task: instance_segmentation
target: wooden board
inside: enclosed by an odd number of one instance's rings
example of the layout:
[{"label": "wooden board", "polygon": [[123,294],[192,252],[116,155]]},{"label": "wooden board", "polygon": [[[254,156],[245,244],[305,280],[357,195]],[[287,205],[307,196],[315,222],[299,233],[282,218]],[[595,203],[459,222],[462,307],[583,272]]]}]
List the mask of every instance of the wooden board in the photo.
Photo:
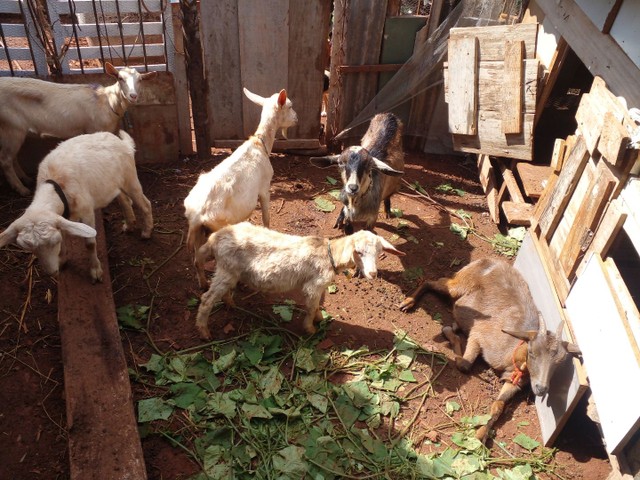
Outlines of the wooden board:
[{"label": "wooden board", "polygon": [[502,118],[502,134],[519,134],[522,130],[522,115],[523,105],[522,101],[523,83],[523,74],[524,42],[520,40],[515,41],[505,41],[504,77],[502,85],[503,89]]},{"label": "wooden board", "polygon": [[525,162],[518,162],[516,166],[516,170],[522,183],[525,195],[533,199],[539,199],[548,183],[549,178],[552,173],[552,167],[545,165],[536,165]]},{"label": "wooden board", "polygon": [[[267,2],[255,2],[251,0],[238,0],[238,19],[241,84],[253,92],[266,98],[288,87],[289,53],[289,22],[289,0],[271,0]],[[244,139],[255,132],[260,120],[261,108],[253,103],[243,94],[242,112],[244,135]]]},{"label": "wooden board", "polygon": [[581,135],[577,139],[575,144],[568,157],[550,196],[540,215],[539,224],[543,237],[548,241],[552,235],[561,218],[565,208],[570,199],[578,179],[582,173],[589,157],[584,139]]},{"label": "wooden board", "polygon": [[[142,450],[133,405],[128,373],[117,321],[110,278],[102,216],[97,211],[98,251],[104,272],[104,282],[93,285],[90,280],[88,259],[83,240],[73,237],[67,238],[68,263],[65,269],[61,271],[58,283],[58,320],[60,327],[63,363],[71,480],[133,479],[142,480],[147,478]],[[117,239],[127,241],[124,237]]]},{"label": "wooden board", "polygon": [[604,159],[614,166],[619,166],[623,164],[627,147],[630,141],[629,132],[615,116],[612,112],[607,111],[604,116],[604,120],[602,129],[597,148],[602,155]]},{"label": "wooden board", "polygon": [[[272,150],[272,152],[298,149],[311,150],[319,149],[321,145],[318,139],[293,139],[287,140],[281,139],[277,139],[274,143]],[[229,148],[234,150],[240,146],[245,141],[237,140],[218,140],[213,142],[215,148]]]},{"label": "wooden board", "polygon": [[190,155],[194,153],[191,126],[191,119],[189,89],[189,85],[186,72],[186,58],[184,50],[184,42],[180,19],[180,5],[177,3],[171,3],[172,18],[174,35],[174,77],[176,93],[176,99],[178,118],[179,139],[180,151],[181,155]]},{"label": "wooden board", "polygon": [[528,203],[519,203],[511,201],[503,201],[500,205],[503,212],[508,223],[512,225],[527,226],[531,226],[531,219],[534,209],[533,205]]},{"label": "wooden board", "polygon": [[603,213],[616,181],[606,166],[604,162],[599,162],[594,177],[588,186],[586,194],[583,198],[561,252],[559,256],[565,276],[571,281],[578,266],[578,262],[587,250],[592,240],[595,231]]},{"label": "wooden board", "polygon": [[488,155],[478,155],[478,162],[479,178],[487,199],[488,209],[491,218],[494,223],[499,223],[499,208],[497,196],[497,188],[495,175],[495,171]]},{"label": "wooden board", "polygon": [[537,33],[538,29],[537,24],[514,24],[512,25],[453,28],[450,31],[450,38],[458,38],[473,37],[478,39],[480,47],[480,56],[482,60],[493,61],[504,61],[505,55],[505,43],[509,41],[524,41],[524,58],[529,59],[535,58]]},{"label": "wooden board", "polygon": [[[549,393],[545,398],[536,397],[536,408],[540,423],[543,442],[547,447],[552,445],[588,386],[585,373],[578,360],[567,360],[557,371],[551,381]],[[562,307],[558,301],[557,295],[549,275],[549,265],[544,262],[537,247],[537,241],[529,232],[524,239],[513,266],[523,275],[528,284],[536,306],[543,317],[548,330],[555,332],[559,324],[566,320]],[[565,322],[565,338],[571,340],[568,329]]]},{"label": "wooden board", "polygon": [[518,184],[513,173],[513,168],[515,161],[511,161],[509,166],[505,165],[505,161],[499,161],[499,165],[502,176],[507,189],[513,202],[518,203],[525,203],[525,200],[521,192]]},{"label": "wooden board", "polygon": [[448,45],[449,58],[448,67],[450,71],[448,88],[449,110],[448,120],[450,133],[460,135],[475,135],[477,131],[477,121],[478,55],[478,40],[474,37],[466,37],[458,38],[450,37]]},{"label": "wooden board", "polygon": [[[568,315],[579,345],[583,354],[584,364],[589,376],[591,391],[597,407],[607,452],[617,455],[640,426],[640,368],[621,318],[624,314],[616,303],[615,296],[621,293],[613,290],[600,255],[594,254],[589,260],[584,272],[577,280],[566,302]],[[625,369],[623,374],[612,374],[617,366]]]}]

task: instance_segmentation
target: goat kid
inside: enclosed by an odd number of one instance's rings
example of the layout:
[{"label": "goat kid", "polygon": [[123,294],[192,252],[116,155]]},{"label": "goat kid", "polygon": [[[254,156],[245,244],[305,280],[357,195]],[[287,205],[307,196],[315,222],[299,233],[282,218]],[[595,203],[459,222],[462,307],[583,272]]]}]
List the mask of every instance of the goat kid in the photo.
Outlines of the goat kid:
[{"label": "goat kid", "polygon": [[117,196],[125,217],[124,230],[129,230],[135,225],[135,218],[132,203],[141,210],[143,217],[142,238],[150,238],[153,226],[153,221],[150,202],[144,195],[137,176],[134,157],[135,147],[133,139],[124,131],[120,131],[119,136],[106,132],[81,135],[65,141],[45,157],[39,166],[36,189],[33,200],[22,216],[15,220],[0,236],[0,248],[14,242],[22,248],[35,254],[47,274],[58,275],[64,233],[84,238],[90,254],[90,274],[93,282],[103,280],[103,270],[96,251],[95,209],[105,207]]},{"label": "goat kid", "polygon": [[202,338],[210,340],[211,336],[208,326],[208,318],[214,304],[222,299],[228,305],[233,306],[231,293],[239,281],[255,290],[266,292],[284,292],[299,290],[304,294],[307,311],[303,323],[305,331],[311,335],[316,331],[314,324],[322,319],[320,308],[327,287],[340,269],[357,267],[368,280],[377,277],[376,261],[382,250],[397,255],[405,255],[385,239],[368,231],[359,231],[354,235],[330,240],[317,236],[295,236],[281,233],[245,222],[222,228],[211,236],[199,250],[198,255],[202,262],[215,257],[216,269],[207,292],[202,295],[196,319],[196,326]]},{"label": "goat kid", "polygon": [[382,113],[374,116],[367,131],[363,137],[360,146],[347,147],[340,155],[310,158],[311,163],[322,168],[338,165],[344,185],[339,196],[344,205],[333,228],[343,229],[347,235],[354,232],[353,222],[364,221],[366,229],[372,230],[378,217],[381,201],[384,205],[386,218],[391,218],[391,195],[399,189],[400,181],[404,166],[404,156],[402,148],[402,123],[393,113]]},{"label": "goat kid", "polygon": [[31,181],[17,161],[17,155],[29,131],[38,135],[67,139],[78,135],[103,131],[117,133],[119,123],[128,107],[138,101],[140,85],[142,81],[156,75],[156,72],[140,74],[135,69],[126,67],[118,71],[112,64],[105,62],[105,72],[118,80],[110,86],[79,84],[63,84],[29,78],[0,78],[0,160],[0,165],[10,186],[23,196],[30,195],[30,190],[23,184]]},{"label": "goat kid", "polygon": [[[446,295],[454,300],[453,314],[455,321],[452,326],[443,326],[442,333],[452,344],[457,368],[466,373],[480,354],[493,369],[502,372],[501,379],[505,382],[490,411],[490,420],[476,432],[476,437],[485,443],[491,429],[502,413],[505,405],[525,384],[528,376],[534,395],[541,396],[547,395],[551,378],[559,365],[563,363],[568,355],[579,355],[580,351],[576,345],[562,340],[563,323],[560,324],[555,334],[547,331],[544,320],[537,310],[526,281],[516,269],[504,261],[485,258],[473,262],[463,268],[451,278],[443,277],[436,281],[426,281],[402,302],[400,309],[406,312],[414,306],[417,300],[425,291],[430,290]],[[461,338],[453,332],[459,329],[467,335],[467,344],[463,354]]]},{"label": "goat kid", "polygon": [[187,246],[192,253],[200,288],[206,288],[207,282],[204,270],[204,263],[198,261],[197,251],[206,242],[208,235],[227,225],[234,224],[248,219],[260,200],[263,224],[268,228],[270,223],[269,205],[270,201],[270,186],[273,175],[273,169],[269,157],[278,129],[286,139],[287,128],[297,124],[297,115],[284,89],[270,97],[264,98],[244,88],[245,95],[254,103],[262,107],[261,120],[256,132],[227,158],[208,172],[200,175],[196,184],[184,200],[185,215],[189,223],[187,241]]}]

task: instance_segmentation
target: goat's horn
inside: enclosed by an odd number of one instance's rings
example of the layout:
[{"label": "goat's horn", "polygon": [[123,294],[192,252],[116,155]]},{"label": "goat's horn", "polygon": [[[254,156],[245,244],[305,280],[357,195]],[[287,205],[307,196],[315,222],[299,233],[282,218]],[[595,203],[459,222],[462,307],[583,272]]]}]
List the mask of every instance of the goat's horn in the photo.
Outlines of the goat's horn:
[{"label": "goat's horn", "polygon": [[539,330],[540,334],[546,334],[547,330],[546,324],[544,320],[544,317],[540,314],[538,314],[539,322]]},{"label": "goat's horn", "polygon": [[557,336],[558,340],[562,340],[563,336],[564,325],[564,321],[562,320],[561,320],[558,325],[556,333],[556,338]]}]

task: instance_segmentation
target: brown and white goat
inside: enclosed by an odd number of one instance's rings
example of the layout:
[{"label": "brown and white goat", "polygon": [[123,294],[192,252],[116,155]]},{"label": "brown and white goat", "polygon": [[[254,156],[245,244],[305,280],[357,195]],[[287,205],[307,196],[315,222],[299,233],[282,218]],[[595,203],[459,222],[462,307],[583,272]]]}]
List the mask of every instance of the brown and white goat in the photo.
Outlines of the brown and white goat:
[{"label": "brown and white goat", "polygon": [[17,154],[25,140],[28,132],[64,139],[68,139],[78,135],[102,131],[117,133],[120,120],[130,105],[138,102],[140,86],[142,81],[156,75],[156,71],[142,74],[133,69],[126,67],[118,70],[106,61],[105,68],[106,73],[115,78],[116,82],[109,86],[82,84],[62,84],[30,78],[0,78],[0,165],[10,186],[23,196],[31,194],[22,182],[30,181],[17,161]]},{"label": "brown and white goat", "polygon": [[307,312],[303,323],[305,331],[311,334],[315,332],[314,322],[323,319],[319,309],[327,287],[333,279],[336,272],[341,269],[355,267],[369,280],[377,276],[376,260],[382,251],[400,255],[404,255],[385,239],[368,231],[360,231],[353,235],[330,240],[319,236],[296,236],[281,233],[245,222],[225,227],[211,235],[206,243],[199,249],[198,254],[202,262],[215,257],[216,268],[208,290],[202,295],[196,321],[196,326],[202,338],[210,340],[211,336],[208,326],[208,318],[214,304],[222,299],[229,305],[234,305],[230,294],[238,283],[242,283],[255,290],[267,292],[285,292],[298,290],[302,292],[306,300]]},{"label": "brown and white goat", "polygon": [[244,88],[245,95],[254,103],[262,107],[261,119],[256,132],[228,157],[209,171],[200,175],[196,184],[184,200],[185,216],[189,223],[187,241],[187,246],[194,256],[194,263],[200,287],[206,289],[207,282],[204,270],[204,264],[198,261],[197,251],[206,242],[208,235],[227,225],[234,224],[248,219],[260,200],[263,224],[268,227],[270,223],[269,205],[270,201],[270,186],[274,171],[269,158],[278,129],[286,139],[286,129],[297,124],[297,115],[284,89],[270,97],[264,98]]},{"label": "brown and white goat", "polygon": [[[476,436],[485,443],[491,429],[504,410],[505,404],[525,385],[528,376],[534,395],[546,396],[553,373],[567,356],[579,354],[579,349],[574,344],[562,340],[562,323],[555,334],[547,331],[544,320],[537,310],[527,283],[518,271],[505,261],[485,258],[473,262],[463,268],[451,278],[444,277],[434,281],[426,281],[405,299],[399,307],[404,311],[411,309],[420,295],[429,290],[449,296],[454,300],[453,314],[455,321],[453,325],[443,327],[442,332],[452,344],[457,368],[466,373],[480,354],[494,370],[502,372],[501,379],[505,382],[496,400],[491,406],[489,422],[478,430]],[[459,329],[467,335],[467,344],[463,354],[460,337],[453,332]]]},{"label": "brown and white goat", "polygon": [[364,221],[366,229],[372,229],[377,219],[381,202],[384,202],[386,218],[390,218],[391,214],[390,196],[399,189],[404,166],[404,155],[402,147],[402,136],[403,126],[401,120],[392,113],[381,113],[374,116],[359,146],[348,147],[339,155],[333,155],[322,157],[310,157],[312,164],[322,168],[338,165],[343,182],[340,198],[344,205],[333,228],[343,228],[346,235],[354,232],[353,221]]}]

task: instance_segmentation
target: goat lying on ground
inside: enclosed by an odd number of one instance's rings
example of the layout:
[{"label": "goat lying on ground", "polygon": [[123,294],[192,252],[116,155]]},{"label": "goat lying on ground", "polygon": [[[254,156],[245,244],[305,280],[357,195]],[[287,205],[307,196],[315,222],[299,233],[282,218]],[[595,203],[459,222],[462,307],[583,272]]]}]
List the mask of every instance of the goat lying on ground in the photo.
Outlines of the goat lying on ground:
[{"label": "goat lying on ground", "polygon": [[204,270],[204,264],[197,260],[197,251],[206,241],[208,235],[227,225],[234,224],[248,219],[255,208],[259,199],[261,207],[263,224],[268,228],[270,221],[269,210],[270,196],[269,192],[273,171],[269,158],[277,130],[281,129],[286,139],[286,129],[297,124],[297,115],[284,89],[266,99],[245,89],[244,93],[253,102],[263,107],[260,123],[255,133],[228,157],[210,171],[200,175],[196,184],[184,200],[185,214],[189,224],[187,243],[189,250],[194,254],[194,262],[200,287],[206,289],[207,282]]},{"label": "goat lying on ground", "polygon": [[398,255],[404,255],[383,238],[368,231],[360,231],[354,235],[330,240],[317,236],[296,236],[279,233],[247,222],[242,222],[222,229],[211,235],[206,243],[199,249],[198,255],[203,262],[215,256],[216,269],[207,292],[202,295],[196,321],[196,326],[202,338],[209,339],[208,318],[214,304],[222,299],[229,305],[234,305],[230,293],[239,282],[259,291],[274,292],[302,291],[306,299],[307,312],[303,323],[305,331],[311,334],[315,332],[314,322],[322,319],[319,307],[324,297],[324,292],[339,269],[357,267],[368,280],[377,276],[376,260],[383,250]]},{"label": "goat lying on ground", "polygon": [[0,164],[7,180],[13,189],[25,196],[31,194],[21,181],[29,182],[29,179],[20,166],[16,158],[28,132],[66,139],[82,134],[103,131],[116,133],[121,119],[130,104],[134,104],[138,101],[140,82],[156,74],[155,72],[141,74],[132,68],[124,68],[119,71],[108,62],[104,65],[106,72],[117,79],[114,84],[106,87],[93,85],[63,84],[28,78],[0,78],[0,160]]},{"label": "goat lying on ground", "polygon": [[391,214],[390,196],[398,190],[404,166],[404,156],[402,148],[402,123],[393,113],[382,113],[376,115],[371,121],[370,125],[361,142],[361,146],[348,147],[341,154],[322,157],[311,157],[310,161],[315,165],[324,168],[335,164],[339,167],[343,182],[340,198],[344,205],[333,228],[343,228],[346,234],[352,234],[354,229],[352,223],[356,221],[364,221],[367,229],[371,230],[377,219],[381,202],[384,202],[386,218],[390,218]]},{"label": "goat lying on ground", "polygon": [[[454,301],[453,313],[455,320],[453,326],[443,326],[443,334],[452,343],[457,368],[466,373],[480,354],[491,367],[502,372],[501,379],[505,381],[497,400],[492,403],[489,422],[478,430],[476,437],[485,442],[492,427],[503,411],[505,404],[524,386],[528,375],[534,395],[543,396],[548,392],[550,380],[558,366],[564,361],[568,354],[579,355],[579,350],[575,345],[562,340],[562,323],[555,334],[548,332],[543,319],[536,307],[526,282],[517,270],[504,261],[485,258],[475,261],[463,268],[451,278],[442,278],[436,281],[426,281],[404,300],[399,309],[406,311],[413,307],[421,294],[429,290],[450,296]],[[459,328],[469,337],[463,355],[460,338],[453,332]]]},{"label": "goat lying on ground", "polygon": [[90,273],[93,281],[102,281],[103,271],[96,252],[95,208],[104,208],[117,196],[125,217],[124,231],[132,228],[135,223],[135,216],[131,206],[132,202],[143,212],[142,238],[150,238],[153,226],[153,221],[150,202],[144,195],[137,176],[134,157],[135,143],[125,131],[120,131],[119,136],[106,132],[81,135],[65,141],[45,157],[39,166],[36,189],[33,200],[22,216],[15,220],[0,236],[0,248],[12,242],[35,254],[48,274],[55,275],[59,272],[63,233],[86,238],[86,243],[90,253]]}]

